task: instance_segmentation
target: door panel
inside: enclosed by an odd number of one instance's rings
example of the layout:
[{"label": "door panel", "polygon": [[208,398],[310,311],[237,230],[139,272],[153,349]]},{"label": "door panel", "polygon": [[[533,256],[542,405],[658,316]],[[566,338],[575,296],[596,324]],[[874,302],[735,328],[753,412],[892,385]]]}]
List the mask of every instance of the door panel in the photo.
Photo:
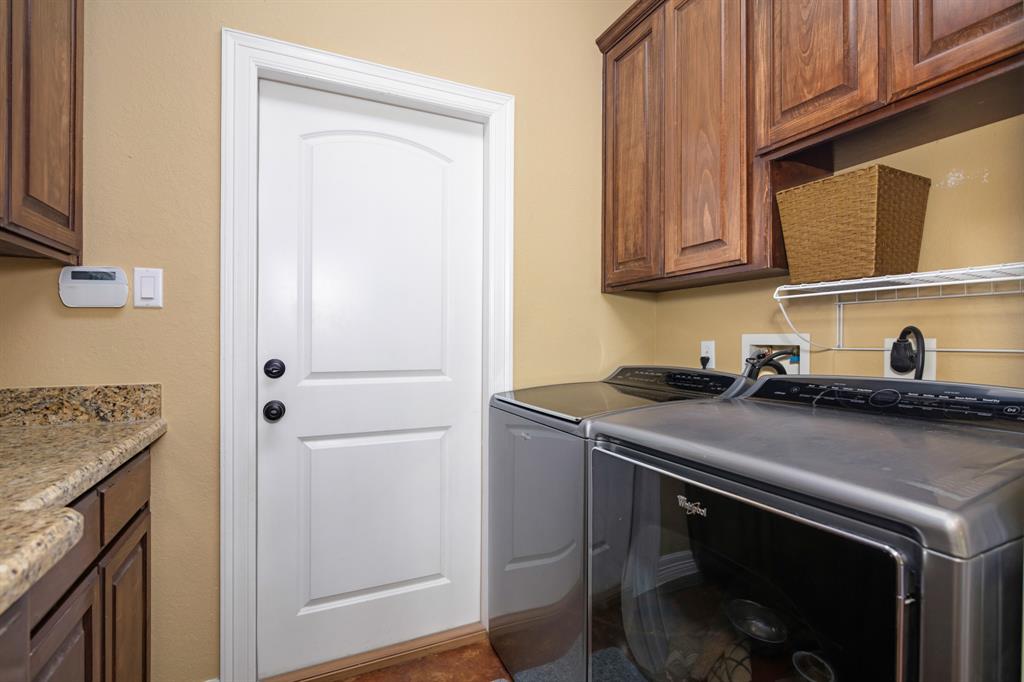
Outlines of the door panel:
[{"label": "door panel", "polygon": [[898,613],[901,575],[906,575],[893,550],[825,529],[727,494],[592,450],[592,512],[609,505],[628,508],[626,548],[605,555],[606,575],[616,579],[610,589],[591,588],[592,647],[591,668],[593,682],[620,682],[624,680],[799,680],[793,657],[812,663],[808,672],[832,668],[832,679],[891,682],[903,673],[900,646],[906,639]]},{"label": "door panel", "polygon": [[604,234],[605,284],[613,285],[653,278],[662,272],[662,228],[663,90],[664,84],[663,43],[664,11],[658,10],[646,19],[605,55],[605,145]]},{"label": "door panel", "polygon": [[[310,488],[302,508],[308,512],[309,549],[299,554],[309,558],[310,591],[308,604],[328,599],[359,597],[419,581],[443,579],[444,530],[442,484],[445,465],[445,430],[425,430],[303,441]],[[359,523],[339,523],[339,519],[359,519]]]},{"label": "door panel", "polygon": [[[301,191],[309,198],[302,228],[309,241],[312,260],[304,309],[309,312],[306,327],[311,343],[312,372],[376,372],[443,371],[445,281],[444,277],[445,199],[451,160],[412,141],[361,130],[311,135],[303,141],[304,171]],[[396,276],[399,272],[415,276]]]},{"label": "door panel", "polygon": [[32,237],[40,237],[52,244],[73,252],[81,246],[82,199],[81,194],[82,155],[81,145],[82,105],[81,78],[84,30],[83,14],[84,0],[15,0],[11,6],[12,32],[11,83],[11,177],[10,217],[13,229]]},{"label": "door panel", "polygon": [[1018,0],[894,0],[890,3],[889,18],[891,50],[890,89],[894,96],[904,95],[947,80],[1020,51],[1024,45],[1024,5]]},{"label": "door panel", "polygon": [[95,569],[84,577],[79,585],[44,623],[34,636],[31,643],[30,664],[30,678],[32,682],[100,682],[102,657],[102,614],[103,608],[100,583]]},{"label": "door panel", "polygon": [[727,0],[673,0],[669,5],[665,35],[667,47],[666,109],[667,119],[666,168],[665,273],[676,274],[741,264],[747,261],[747,234],[745,217],[746,159],[745,135],[736,132],[746,130],[743,28],[744,4]]},{"label": "door panel", "polygon": [[260,375],[258,408],[271,399],[284,402],[287,412],[278,423],[261,420],[258,431],[258,666],[261,677],[297,669],[479,621],[480,615],[480,507],[483,208],[483,129],[481,124],[341,95],[272,82],[261,82],[260,113],[258,350],[261,361],[280,357],[288,368],[278,380]]},{"label": "door panel", "polygon": [[756,108],[755,135],[758,150],[882,105],[884,97],[881,85],[878,0],[754,0],[751,4],[752,54],[755,60],[753,72]]},{"label": "door panel", "polygon": [[147,509],[139,515],[100,562],[105,614],[104,619],[105,682],[147,682],[150,678],[150,579],[151,563],[150,532],[151,520],[150,513]]}]

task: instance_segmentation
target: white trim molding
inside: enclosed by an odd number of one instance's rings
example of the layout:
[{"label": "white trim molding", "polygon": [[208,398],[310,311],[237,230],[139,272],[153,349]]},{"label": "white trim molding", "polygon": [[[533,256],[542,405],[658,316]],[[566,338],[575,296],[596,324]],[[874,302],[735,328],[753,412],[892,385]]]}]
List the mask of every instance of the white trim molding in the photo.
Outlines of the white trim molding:
[{"label": "white trim molding", "polygon": [[[222,32],[221,227],[221,343],[220,355],[221,448],[221,606],[220,679],[241,682],[256,679],[256,491],[257,361],[256,352],[258,82],[263,78],[292,83],[479,122],[485,126],[484,343],[482,399],[484,403],[492,393],[512,388],[512,301],[514,122],[514,100],[512,96],[337,55],[332,53],[224,28]],[[484,447],[487,442],[485,408]]]}]

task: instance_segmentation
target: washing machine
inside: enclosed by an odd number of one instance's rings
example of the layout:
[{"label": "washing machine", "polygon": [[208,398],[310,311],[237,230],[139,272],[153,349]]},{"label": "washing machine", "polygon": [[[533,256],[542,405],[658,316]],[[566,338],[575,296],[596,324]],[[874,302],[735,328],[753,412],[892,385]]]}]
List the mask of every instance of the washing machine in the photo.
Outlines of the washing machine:
[{"label": "washing machine", "polygon": [[[590,419],[666,403],[723,399],[742,392],[751,382],[739,376],[717,371],[668,367],[626,366],[601,381],[548,385],[495,394],[489,403],[489,470],[487,606],[491,644],[516,682],[566,682],[586,680],[588,635],[587,578],[588,556],[593,582],[613,585],[614,552],[626,547],[623,541],[599,537],[595,546],[587,548],[586,479],[587,442]],[[611,508],[599,511],[596,525],[612,529],[618,526],[604,521],[620,512]]]},{"label": "washing machine", "polygon": [[609,569],[614,585],[591,584],[592,682],[634,682],[668,680],[942,682],[1019,682],[1021,673],[1022,565],[1024,561],[1024,390],[994,386],[850,377],[765,376],[742,397],[725,401],[698,401],[684,407],[662,406],[601,417],[590,423],[592,509],[615,509],[628,529],[627,550],[615,553]]}]

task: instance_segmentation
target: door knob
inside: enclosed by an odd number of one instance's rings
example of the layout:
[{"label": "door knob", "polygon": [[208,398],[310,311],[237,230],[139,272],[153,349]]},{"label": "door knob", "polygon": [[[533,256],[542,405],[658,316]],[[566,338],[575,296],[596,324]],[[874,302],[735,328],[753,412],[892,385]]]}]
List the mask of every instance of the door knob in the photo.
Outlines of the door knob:
[{"label": "door knob", "polygon": [[269,422],[276,422],[282,418],[286,411],[285,405],[281,401],[275,400],[271,400],[264,405],[263,410],[263,417]]},{"label": "door knob", "polygon": [[270,378],[275,379],[284,375],[286,368],[284,362],[279,359],[274,358],[267,361],[265,364],[263,369],[265,374]]}]

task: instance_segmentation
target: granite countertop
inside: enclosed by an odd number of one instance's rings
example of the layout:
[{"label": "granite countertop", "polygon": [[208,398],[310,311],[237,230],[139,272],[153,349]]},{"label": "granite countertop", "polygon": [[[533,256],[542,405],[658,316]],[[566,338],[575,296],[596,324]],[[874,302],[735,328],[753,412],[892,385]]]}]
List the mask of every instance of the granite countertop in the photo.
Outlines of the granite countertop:
[{"label": "granite countertop", "polygon": [[9,607],[76,544],[83,533],[83,517],[67,505],[165,433],[167,426],[160,414],[160,385],[138,385],[0,389],[0,614]]}]

